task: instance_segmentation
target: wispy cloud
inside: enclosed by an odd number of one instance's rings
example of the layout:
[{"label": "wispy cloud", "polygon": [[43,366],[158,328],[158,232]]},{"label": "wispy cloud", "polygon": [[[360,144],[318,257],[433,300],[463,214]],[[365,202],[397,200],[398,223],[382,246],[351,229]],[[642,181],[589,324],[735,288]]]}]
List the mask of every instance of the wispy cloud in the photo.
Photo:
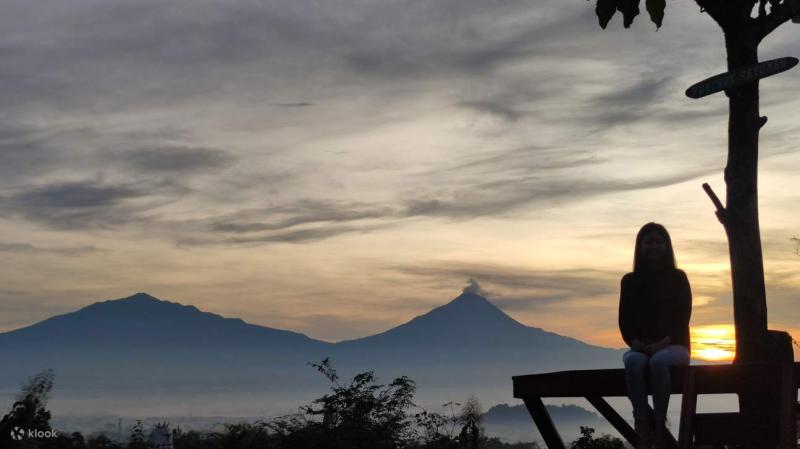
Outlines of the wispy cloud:
[{"label": "wispy cloud", "polygon": [[28,243],[10,242],[0,242],[0,252],[28,254],[52,254],[68,256],[80,256],[88,254],[108,251],[91,245],[68,247],[40,247]]},{"label": "wispy cloud", "polygon": [[230,215],[215,218],[211,225],[213,230],[228,233],[248,233],[271,230],[280,230],[300,225],[325,222],[332,223],[341,223],[369,219],[390,217],[396,214],[392,208],[361,202],[350,202],[313,199],[304,199],[291,204],[283,205],[262,209],[256,209],[242,210]]},{"label": "wispy cloud", "polygon": [[229,153],[218,149],[190,147],[167,147],[138,149],[122,152],[115,156],[135,170],[147,172],[188,172],[212,170],[218,170],[228,166],[236,159]]},{"label": "wispy cloud", "polygon": [[569,270],[538,270],[493,264],[447,262],[432,261],[425,263],[388,267],[384,269],[392,270],[435,285],[456,285],[467,280],[473,285],[479,285],[482,291],[497,305],[506,310],[534,310],[538,307],[562,306],[571,301],[580,301],[600,296],[618,293],[619,284],[622,273],[583,269]]}]

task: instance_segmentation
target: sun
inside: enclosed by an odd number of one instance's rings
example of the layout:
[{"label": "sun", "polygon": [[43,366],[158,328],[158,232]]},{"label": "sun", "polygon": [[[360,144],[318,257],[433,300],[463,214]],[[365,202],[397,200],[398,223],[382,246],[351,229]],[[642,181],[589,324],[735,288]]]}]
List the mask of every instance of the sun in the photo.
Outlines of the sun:
[{"label": "sun", "polygon": [[707,361],[732,361],[735,355],[735,329],[733,325],[725,324],[720,325],[715,325],[693,326],[690,330],[691,336],[692,358]]}]

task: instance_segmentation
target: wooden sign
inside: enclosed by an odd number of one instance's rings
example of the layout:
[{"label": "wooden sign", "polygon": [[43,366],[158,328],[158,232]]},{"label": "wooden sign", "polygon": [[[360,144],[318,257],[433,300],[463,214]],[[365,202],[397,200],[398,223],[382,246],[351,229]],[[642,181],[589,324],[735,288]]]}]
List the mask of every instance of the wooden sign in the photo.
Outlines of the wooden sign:
[{"label": "wooden sign", "polygon": [[765,61],[753,66],[747,67],[731,72],[724,73],[708,78],[693,85],[686,90],[686,95],[691,98],[697,99],[718,92],[749,83],[759,79],[763,78],[783,72],[793,67],[798,64],[798,59],[793,57],[785,57],[776,59]]}]

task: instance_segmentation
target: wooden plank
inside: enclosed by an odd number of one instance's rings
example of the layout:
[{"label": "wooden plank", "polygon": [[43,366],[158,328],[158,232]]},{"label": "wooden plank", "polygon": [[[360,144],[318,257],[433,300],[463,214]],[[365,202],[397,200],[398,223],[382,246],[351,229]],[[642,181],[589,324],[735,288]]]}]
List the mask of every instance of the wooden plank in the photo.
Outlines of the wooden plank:
[{"label": "wooden plank", "polygon": [[606,400],[599,396],[587,396],[586,398],[605,419],[609,421],[616,430],[626,439],[628,443],[634,447],[637,447],[639,439],[635,431],[628,423],[625,419],[621,417]]},{"label": "wooden plank", "polygon": [[688,97],[696,99],[718,92],[754,82],[760,79],[777,74],[790,69],[798,64],[798,59],[793,57],[786,57],[766,61],[747,67],[713,76],[697,83],[688,88],[685,93]]},{"label": "wooden plank", "polygon": [[[625,379],[624,369],[604,369],[602,370],[578,370],[519,376],[513,376],[514,397],[521,398],[527,396],[552,397],[621,396],[627,396],[627,389]],[[674,394],[682,391],[683,367],[675,367],[673,371],[673,383],[672,388]]]},{"label": "wooden plank", "polygon": [[626,387],[623,369],[608,369],[606,370],[586,370],[566,371],[513,377],[514,391],[514,397],[519,398],[529,395],[544,397],[584,397],[588,395],[605,396],[626,396]]},{"label": "wooden plank", "polygon": [[695,389],[698,394],[747,393],[777,394],[780,386],[781,364],[777,363],[763,363],[759,364],[749,364],[727,365],[696,367],[701,369],[693,369],[695,377]]},{"label": "wooden plank", "polygon": [[[603,370],[580,370],[518,376],[513,376],[514,397],[523,399],[528,396],[546,397],[627,396],[624,369],[605,369]],[[778,393],[780,388],[780,364],[772,363],[741,365],[696,365],[689,368],[695,375],[696,393],[701,394],[717,394],[742,392],[765,393]],[[676,394],[682,393],[686,367],[674,367],[671,369],[672,379],[671,393]],[[800,387],[800,362],[794,362],[793,384],[795,388]]]},{"label": "wooden plank", "polygon": [[565,449],[565,445],[553,423],[553,422],[540,397],[523,398],[525,404],[546,444],[548,449]]}]

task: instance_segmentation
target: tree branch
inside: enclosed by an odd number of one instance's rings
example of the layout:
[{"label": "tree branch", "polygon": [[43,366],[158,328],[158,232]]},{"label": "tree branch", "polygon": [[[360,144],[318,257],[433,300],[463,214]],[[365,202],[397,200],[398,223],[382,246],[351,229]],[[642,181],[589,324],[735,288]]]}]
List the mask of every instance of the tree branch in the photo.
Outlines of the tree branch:
[{"label": "tree branch", "polygon": [[784,23],[796,16],[800,13],[800,0],[785,0],[781,3],[776,5],[772,5],[770,13],[764,17],[757,18],[758,36],[758,40],[760,41]]},{"label": "tree branch", "polygon": [[725,2],[722,0],[695,0],[697,4],[701,7],[701,12],[706,12],[724,29],[726,24],[724,19],[725,13]]},{"label": "tree branch", "polygon": [[722,204],[718,197],[708,183],[703,183],[702,187],[709,197],[714,205],[716,209],[715,214],[718,219],[723,226],[726,226],[727,220],[727,215],[726,217],[727,210]]}]

